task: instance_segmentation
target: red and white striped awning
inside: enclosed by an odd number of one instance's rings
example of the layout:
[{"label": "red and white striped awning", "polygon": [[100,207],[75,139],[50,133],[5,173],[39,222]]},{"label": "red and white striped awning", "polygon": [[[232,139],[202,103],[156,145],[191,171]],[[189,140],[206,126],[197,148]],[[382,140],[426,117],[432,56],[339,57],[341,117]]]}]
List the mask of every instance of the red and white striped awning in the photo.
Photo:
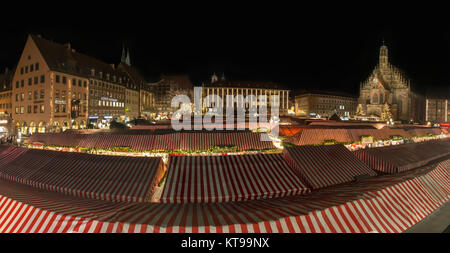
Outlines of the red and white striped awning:
[{"label": "red and white striped awning", "polygon": [[415,128],[407,130],[410,135],[413,136],[425,136],[429,134],[439,134],[442,132],[441,129],[437,128]]},{"label": "red and white striped awning", "polygon": [[9,147],[5,149],[0,153],[0,166],[3,166],[9,163],[17,158],[27,151],[27,149],[20,148],[16,147]]},{"label": "red and white striped awning", "polygon": [[304,129],[295,135],[291,137],[291,143],[298,145],[319,145],[323,144],[327,140],[334,140],[343,143],[352,142],[351,136],[349,134],[347,129]]},{"label": "red and white striped awning", "polygon": [[288,138],[287,142],[297,145],[319,145],[323,144],[325,140],[335,140],[342,143],[360,142],[362,136],[373,136],[374,140],[387,140],[394,136],[401,136],[405,138],[411,137],[410,133],[402,129],[393,129],[385,128],[383,129],[304,129],[289,138]]},{"label": "red and white striped awning", "polygon": [[357,177],[366,175],[370,176],[374,176],[377,174],[369,168],[366,164],[361,161],[350,151],[342,145],[327,145],[325,146],[298,146],[285,148],[283,152],[285,158],[289,165],[314,189],[316,189],[353,181]]},{"label": "red and white striped awning", "polygon": [[164,203],[198,203],[219,202],[238,201],[254,199],[279,197],[302,194],[310,192],[307,186],[299,179],[288,165],[280,154],[258,154],[252,155],[210,156],[171,156],[167,179],[165,185],[160,201]]},{"label": "red and white striped awning", "polygon": [[397,173],[423,166],[431,161],[450,154],[450,141],[446,140],[440,141],[430,141],[422,143],[412,143],[400,145],[358,150],[353,152],[357,157],[372,168],[372,169],[386,173]]},{"label": "red and white striped awning", "polygon": [[77,134],[73,133],[69,134],[37,134],[31,136],[28,142],[41,142],[50,145],[66,146],[105,149],[127,146],[137,151],[168,150],[180,150],[187,151],[208,150],[211,146],[226,145],[237,146],[239,151],[250,150],[271,149],[275,148],[271,141],[261,141],[261,133],[245,132],[200,132],[180,132],[164,134],[148,135],[116,134]]},{"label": "red and white striped awning", "polygon": [[[155,186],[163,174],[163,163],[161,158],[153,157],[149,158],[120,156],[99,156],[87,154],[15,148],[24,152],[19,156],[0,167],[0,177],[40,188],[67,194],[89,198],[113,201],[127,201],[144,202],[150,200]],[[2,155],[1,160],[6,155]]]},{"label": "red and white striped awning", "polygon": [[424,218],[448,200],[450,195],[450,159],[439,164],[397,175],[387,175],[365,179],[359,182],[321,190],[310,194],[283,198],[257,200],[240,202],[189,204],[112,202],[78,198],[41,190],[7,181],[0,181],[0,233],[18,233],[22,232],[37,233],[74,233],[78,232],[91,233],[242,233],[362,233],[368,232],[395,233],[403,232]]}]

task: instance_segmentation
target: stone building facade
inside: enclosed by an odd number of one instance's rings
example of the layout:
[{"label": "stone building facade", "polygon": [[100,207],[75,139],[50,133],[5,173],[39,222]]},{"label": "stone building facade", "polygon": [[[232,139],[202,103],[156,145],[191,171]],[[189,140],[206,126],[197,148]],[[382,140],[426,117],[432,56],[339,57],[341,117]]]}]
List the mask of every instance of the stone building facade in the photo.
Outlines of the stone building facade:
[{"label": "stone building facade", "polygon": [[328,92],[320,91],[322,92],[303,92],[295,96],[295,112],[296,116],[307,117],[329,117],[335,114],[343,118],[349,119],[351,117],[355,115],[357,103],[357,97],[351,95]]},{"label": "stone building facade", "polygon": [[433,124],[445,122],[450,122],[450,87],[445,88],[441,88],[429,89],[426,96],[426,121]]},{"label": "stone building facade", "polygon": [[192,98],[193,90],[193,85],[188,75],[161,75],[160,80],[154,83],[150,83],[148,84],[155,96],[154,101],[154,113],[159,114],[168,114],[172,113],[177,110],[171,106],[171,102],[173,97],[177,95],[186,95]]},{"label": "stone building facade", "polygon": [[424,96],[420,94],[411,86],[411,82],[401,70],[389,63],[388,56],[388,49],[386,45],[381,45],[379,56],[379,61],[377,65],[369,76],[368,79],[360,84],[360,94],[357,102],[362,105],[362,113],[364,116],[380,118],[385,104],[387,103],[391,109],[393,120],[405,122],[423,122],[425,114],[425,101]]},{"label": "stone building facade", "polygon": [[[211,84],[202,86],[202,95],[208,104],[212,104],[212,108],[216,102],[212,99],[208,100],[208,95],[216,95],[220,97],[222,103],[221,107],[226,109],[228,101],[225,96],[229,95],[234,97],[241,94],[244,98],[251,95],[256,97],[257,101],[246,101],[244,106],[247,110],[251,102],[254,106],[259,106],[258,96],[262,95],[266,95],[267,113],[270,113],[271,99],[271,95],[278,95],[279,97],[278,105],[279,109],[279,115],[283,116],[288,115],[289,110],[291,110],[292,102],[290,98],[291,94],[291,91],[277,83],[270,82],[248,81],[227,81],[223,79],[221,80],[212,82]],[[237,100],[233,99],[229,102],[235,104]],[[202,109],[205,111],[206,107]]]},{"label": "stone building facade", "polygon": [[[38,132],[59,132],[68,129],[86,128],[89,124],[106,127],[111,120],[124,121],[130,116],[134,117],[140,114],[139,110],[140,98],[137,94],[145,81],[136,82],[129,72],[133,69],[128,65],[126,69],[120,65],[108,64],[90,56],[85,55],[74,50],[69,43],[64,45],[47,40],[38,35],[29,35],[13,76],[12,84],[11,111],[16,135],[20,131],[24,136]],[[131,110],[132,114],[127,115],[126,110],[127,105]]]}]

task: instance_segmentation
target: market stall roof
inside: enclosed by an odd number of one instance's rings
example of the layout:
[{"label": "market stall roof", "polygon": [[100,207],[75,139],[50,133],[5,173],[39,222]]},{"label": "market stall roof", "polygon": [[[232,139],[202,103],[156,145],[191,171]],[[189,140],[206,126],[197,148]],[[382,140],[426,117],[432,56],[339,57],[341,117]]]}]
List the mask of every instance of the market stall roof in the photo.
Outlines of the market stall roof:
[{"label": "market stall roof", "polygon": [[72,133],[68,134],[61,133],[53,134],[40,134],[32,135],[27,142],[40,142],[49,145],[107,149],[115,147],[129,147],[136,151],[155,150],[174,150],[187,151],[208,150],[214,146],[219,146],[223,145],[236,146],[238,150],[249,150],[274,149],[275,147],[271,141],[265,141],[261,140],[262,133],[256,133],[247,131],[235,132],[218,132],[197,131],[193,132],[179,132],[163,134],[147,135],[111,134],[76,134]]},{"label": "market stall roof", "polygon": [[440,128],[417,129],[412,129],[408,130],[396,128],[368,129],[351,129],[348,128],[344,129],[303,129],[290,137],[285,141],[297,145],[321,145],[327,140],[335,140],[342,143],[360,142],[362,136],[372,136],[376,140],[388,140],[395,136],[400,136],[404,138],[408,138],[416,136],[425,136],[429,134],[440,134],[441,132]]},{"label": "market stall roof", "polygon": [[358,158],[375,170],[386,173],[397,173],[423,166],[431,161],[450,154],[450,140],[438,140],[434,141],[430,141],[419,143],[411,143],[400,145],[366,149],[358,150],[353,152]]},{"label": "market stall roof", "polygon": [[303,129],[303,130],[294,135],[286,141],[296,145],[320,145],[324,143],[324,141],[330,140],[334,140],[338,142],[345,143],[349,143],[353,141],[347,129]]},{"label": "market stall roof", "polygon": [[297,177],[293,171],[284,160],[281,154],[256,154],[251,155],[209,156],[171,156],[169,161],[170,165],[166,182],[160,201],[167,203],[196,203],[219,202],[238,201],[265,198],[281,197],[285,196],[302,194],[310,192],[309,188]]},{"label": "market stall roof", "polygon": [[[154,187],[158,178],[162,177],[163,171],[163,164],[161,158],[153,157],[104,156],[100,156],[80,153],[63,152],[17,148],[23,152],[19,156],[0,167],[0,177],[40,188],[77,196],[114,201],[133,201],[140,202],[149,201]],[[4,155],[0,159],[2,161]]]},{"label": "market stall roof", "polygon": [[0,233],[39,232],[44,233],[97,233],[101,232],[130,233],[229,233],[237,232],[286,233],[342,232],[351,233],[365,232],[398,233],[404,231],[426,217],[449,199],[450,186],[448,182],[450,159],[443,163],[397,175],[388,175],[365,179],[359,182],[321,190],[310,194],[283,198],[247,201],[241,202],[189,204],[146,203],[112,202],[79,198],[36,189],[8,181],[0,181]]},{"label": "market stall roof", "polygon": [[288,147],[284,149],[283,153],[288,164],[296,171],[298,175],[308,183],[313,189],[317,189],[353,181],[358,177],[365,176],[374,176],[377,174],[369,168],[366,164],[361,161],[350,151],[342,145],[323,145],[321,146],[304,146]]},{"label": "market stall roof", "polygon": [[437,134],[441,134],[441,129],[437,128],[414,128],[412,129],[408,129],[407,132],[412,136],[419,136],[417,137],[425,136],[431,134],[435,135]]}]

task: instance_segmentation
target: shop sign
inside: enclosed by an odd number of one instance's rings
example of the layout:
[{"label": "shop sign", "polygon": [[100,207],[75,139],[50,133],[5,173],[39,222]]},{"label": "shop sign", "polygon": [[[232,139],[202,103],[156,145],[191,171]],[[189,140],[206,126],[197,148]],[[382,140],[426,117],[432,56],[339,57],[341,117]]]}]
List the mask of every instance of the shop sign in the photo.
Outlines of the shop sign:
[{"label": "shop sign", "polygon": [[373,143],[373,136],[364,136],[362,137],[361,138],[361,143],[364,144],[368,144]]}]

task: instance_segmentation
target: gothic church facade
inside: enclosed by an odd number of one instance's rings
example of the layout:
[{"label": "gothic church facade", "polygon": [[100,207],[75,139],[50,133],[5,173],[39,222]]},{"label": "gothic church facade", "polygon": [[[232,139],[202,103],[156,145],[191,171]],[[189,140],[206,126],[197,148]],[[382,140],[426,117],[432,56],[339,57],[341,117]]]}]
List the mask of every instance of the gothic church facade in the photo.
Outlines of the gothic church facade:
[{"label": "gothic church facade", "polygon": [[380,118],[385,104],[387,103],[391,109],[393,120],[408,123],[424,121],[424,97],[412,89],[410,80],[403,74],[401,70],[389,63],[388,56],[388,50],[387,46],[383,44],[380,49],[379,58],[379,62],[370,75],[367,80],[360,84],[360,94],[357,102],[362,105],[362,115],[374,118]]}]

